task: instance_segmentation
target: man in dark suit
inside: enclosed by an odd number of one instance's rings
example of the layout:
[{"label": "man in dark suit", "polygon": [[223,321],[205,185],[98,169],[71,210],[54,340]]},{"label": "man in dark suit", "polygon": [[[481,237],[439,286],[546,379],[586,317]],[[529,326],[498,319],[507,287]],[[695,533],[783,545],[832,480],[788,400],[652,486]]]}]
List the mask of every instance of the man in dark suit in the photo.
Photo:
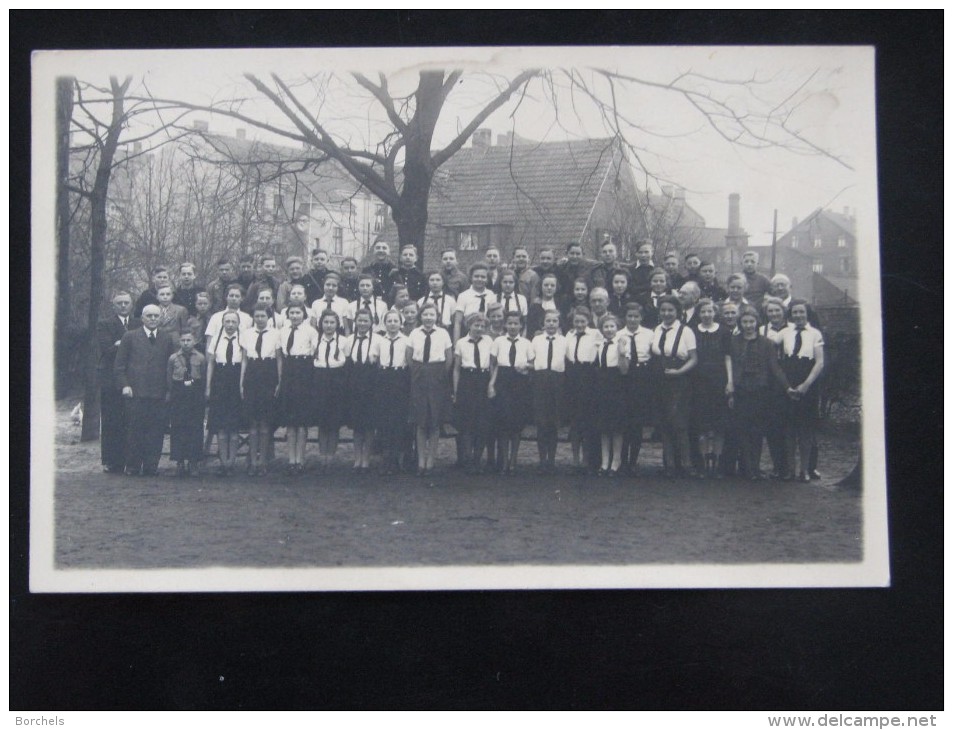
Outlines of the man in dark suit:
[{"label": "man in dark suit", "polygon": [[97,369],[100,386],[101,444],[101,462],[106,473],[121,473],[125,465],[126,420],[121,390],[114,376],[114,365],[120,342],[125,333],[141,326],[140,321],[130,316],[133,305],[131,294],[120,290],[112,299],[114,314],[97,322],[97,339],[99,350],[99,358]]},{"label": "man in dark suit", "polygon": [[161,454],[166,425],[167,363],[175,349],[170,333],[158,331],[160,308],[156,305],[147,305],[143,311],[142,320],[143,326],[127,332],[122,337],[115,360],[114,373],[117,384],[125,401],[127,424],[126,459],[126,473],[130,475],[156,475]]},{"label": "man in dark suit", "polygon": [[700,287],[693,281],[689,281],[684,283],[680,289],[676,292],[683,309],[682,319],[690,328],[695,328],[699,321],[699,319],[696,305],[701,295]]},{"label": "man in dark suit", "polygon": [[160,265],[153,268],[152,273],[152,282],[151,286],[141,293],[136,302],[133,312],[133,317],[140,318],[144,307],[149,304],[158,304],[157,292],[159,288],[170,285],[171,280],[168,268]]}]

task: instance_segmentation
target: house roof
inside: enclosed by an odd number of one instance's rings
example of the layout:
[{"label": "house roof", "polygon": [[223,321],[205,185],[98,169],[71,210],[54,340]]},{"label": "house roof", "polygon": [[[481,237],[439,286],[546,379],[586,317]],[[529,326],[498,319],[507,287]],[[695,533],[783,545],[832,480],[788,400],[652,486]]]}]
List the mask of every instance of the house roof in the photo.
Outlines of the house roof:
[{"label": "house roof", "polygon": [[513,145],[463,148],[438,170],[431,193],[428,215],[430,222],[440,226],[518,225],[529,221],[547,228],[553,240],[577,240],[585,230],[590,213],[601,190],[605,185],[621,184],[623,157],[613,139],[588,139],[565,142],[545,142]]},{"label": "house roof", "polygon": [[858,279],[850,277],[828,276],[821,274],[813,273],[813,282],[814,302],[819,305],[831,305],[836,304],[853,305],[857,304],[856,298],[857,294],[856,290]]},{"label": "house roof", "polygon": [[834,211],[817,208],[808,216],[778,238],[787,238],[792,232],[796,231],[800,232],[811,228],[812,224],[819,218],[823,218],[842,230],[847,234],[851,236],[855,236],[855,223],[854,219]]}]

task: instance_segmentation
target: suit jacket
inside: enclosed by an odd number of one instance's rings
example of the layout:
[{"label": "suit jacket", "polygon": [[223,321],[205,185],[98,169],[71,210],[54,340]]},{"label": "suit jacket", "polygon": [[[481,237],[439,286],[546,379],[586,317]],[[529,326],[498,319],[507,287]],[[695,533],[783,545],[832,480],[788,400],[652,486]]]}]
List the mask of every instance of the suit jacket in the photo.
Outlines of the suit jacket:
[{"label": "suit jacket", "polygon": [[117,387],[121,389],[127,386],[132,388],[134,398],[164,398],[167,392],[166,371],[169,359],[175,350],[170,333],[157,331],[155,343],[151,343],[141,326],[134,330],[125,333],[122,337],[116,356],[113,370]]},{"label": "suit jacket", "polygon": [[134,330],[141,327],[141,321],[129,315],[127,327],[124,327],[118,315],[113,315],[98,322],[96,328],[99,351],[99,358],[97,369],[102,387],[115,387],[113,373],[115,360],[119,347],[116,343],[120,341],[124,334],[128,331]]},{"label": "suit jacket", "polygon": [[[642,326],[653,329],[660,323],[658,310],[653,304],[653,298],[650,291],[639,296],[635,300],[643,307],[643,313]],[[665,296],[671,293],[666,292]]]}]

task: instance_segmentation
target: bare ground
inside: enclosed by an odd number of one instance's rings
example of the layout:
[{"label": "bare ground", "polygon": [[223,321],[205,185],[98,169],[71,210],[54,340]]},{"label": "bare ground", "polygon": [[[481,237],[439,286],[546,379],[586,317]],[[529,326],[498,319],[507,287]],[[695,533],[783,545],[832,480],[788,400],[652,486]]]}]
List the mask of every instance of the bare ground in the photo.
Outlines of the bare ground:
[{"label": "bare ground", "polygon": [[[653,475],[661,460],[659,444],[647,444],[643,451],[646,477],[609,480],[563,473],[544,477],[535,475],[535,442],[524,442],[521,451],[522,471],[513,477],[469,476],[452,468],[452,439],[443,440],[437,471],[432,478],[352,476],[349,443],[341,446],[333,473],[321,477],[311,471],[293,480],[283,476],[284,446],[278,443],[274,473],[256,478],[240,475],[225,479],[209,474],[193,479],[177,479],[168,461],[162,463],[158,477],[142,479],[101,473],[98,442],[78,443],[79,428],[70,421],[71,402],[58,407],[55,500],[55,556],[59,568],[297,567],[487,564],[585,564],[850,562],[861,560],[862,524],[860,492],[834,486],[855,465],[858,446],[856,425],[825,424],[820,438],[822,481],[813,483],[663,480]],[[561,444],[557,462],[569,463],[568,445]]]}]

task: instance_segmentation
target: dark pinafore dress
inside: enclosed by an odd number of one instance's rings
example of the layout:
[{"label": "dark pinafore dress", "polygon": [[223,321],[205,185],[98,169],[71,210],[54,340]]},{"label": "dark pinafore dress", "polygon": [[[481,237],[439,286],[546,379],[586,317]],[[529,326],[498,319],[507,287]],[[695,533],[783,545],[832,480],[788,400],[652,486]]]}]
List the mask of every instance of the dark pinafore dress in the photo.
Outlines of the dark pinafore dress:
[{"label": "dark pinafore dress", "polygon": [[[626,378],[618,366],[608,366],[608,360],[604,364],[602,355],[606,342],[599,342],[597,352],[596,365],[594,373],[594,398],[590,404],[593,414],[595,428],[602,434],[620,434],[626,429],[627,419]],[[616,347],[618,340],[614,339],[609,347]]]},{"label": "dark pinafore dress", "polygon": [[[563,422],[568,424],[574,431],[581,432],[589,429],[592,421],[592,402],[594,371],[594,365],[590,362],[569,361],[567,357],[563,405],[564,413]],[[576,338],[576,332],[571,332],[566,335],[567,341],[567,351],[574,352],[574,358],[578,358],[581,347],[581,338]]]},{"label": "dark pinafore dress", "polygon": [[692,392],[692,421],[699,432],[723,431],[728,413],[726,392],[727,376],[725,358],[729,353],[729,341],[726,329],[723,325],[713,332],[706,332],[699,329],[695,329],[698,362],[692,374],[693,385]]},{"label": "dark pinafore dress", "polygon": [[[662,355],[656,359],[657,416],[659,425],[666,429],[683,430],[688,428],[691,412],[691,381],[687,374],[678,376],[669,376],[664,373],[665,369],[680,368],[686,363],[675,355]],[[676,332],[671,352],[676,354],[686,325],[680,323]]]},{"label": "dark pinafore dress", "polygon": [[[212,432],[236,432],[245,426],[244,412],[240,389],[241,371],[241,358],[231,364],[215,362],[210,392],[208,418],[208,429]],[[234,340],[234,352],[239,353],[238,336]]]},{"label": "dark pinafore dress", "polygon": [[278,385],[278,370],[276,358],[248,358],[244,386],[244,399],[245,417],[252,422],[263,422],[271,424],[275,423],[278,407],[275,392]]},{"label": "dark pinafore dress", "polygon": [[[409,412],[410,380],[410,371],[402,360],[389,366],[379,365],[375,380],[374,400],[377,408],[377,428],[384,450],[392,450],[398,447],[407,428]],[[383,334],[381,349],[390,349],[390,354],[386,361],[393,363],[396,353],[396,341]],[[385,362],[382,353],[380,363]]]},{"label": "dark pinafore dress", "polygon": [[[490,378],[489,355],[479,362],[479,367],[460,368],[460,374],[453,411],[453,422],[457,431],[471,433],[485,438],[489,434],[490,424],[490,402],[488,396],[488,386]],[[463,339],[467,346],[473,347],[472,341],[468,338]]]},{"label": "dark pinafore dress", "polygon": [[348,367],[348,392],[350,396],[347,423],[353,429],[363,431],[373,430],[377,423],[375,401],[376,384],[378,367],[370,361],[370,351],[375,335],[371,332],[362,340],[355,337],[352,343],[351,357]]},{"label": "dark pinafore dress", "polygon": [[[810,427],[815,423],[818,407],[818,390],[816,381],[807,392],[798,399],[787,398],[786,409],[787,421],[789,425],[794,426]],[[791,388],[795,388],[806,381],[815,364],[814,357],[802,357],[790,355],[783,355],[780,360],[780,364]]]}]

